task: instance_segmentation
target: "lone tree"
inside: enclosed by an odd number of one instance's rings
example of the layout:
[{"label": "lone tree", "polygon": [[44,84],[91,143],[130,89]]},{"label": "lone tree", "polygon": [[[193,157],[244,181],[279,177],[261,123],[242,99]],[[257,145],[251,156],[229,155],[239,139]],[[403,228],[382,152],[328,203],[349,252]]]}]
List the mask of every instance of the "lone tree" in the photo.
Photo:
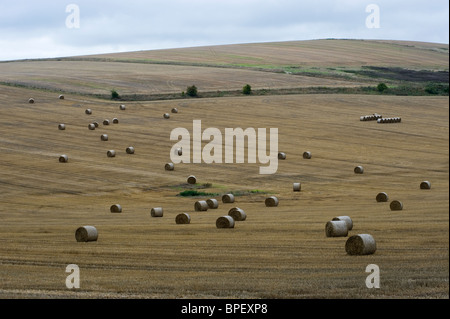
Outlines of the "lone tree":
[{"label": "lone tree", "polygon": [[382,92],[386,90],[387,89],[388,89],[387,85],[384,83],[379,83],[377,86],[377,90],[380,92]]},{"label": "lone tree", "polygon": [[242,90],[242,93],[248,95],[251,93],[251,86],[248,84],[244,85],[244,86]]},{"label": "lone tree", "polygon": [[117,91],[113,89],[112,91],[111,89],[111,99],[119,99],[120,97],[120,96]]},{"label": "lone tree", "polygon": [[196,97],[198,93],[197,91],[197,87],[194,85],[190,86],[188,86],[186,92],[186,94],[192,97]]}]

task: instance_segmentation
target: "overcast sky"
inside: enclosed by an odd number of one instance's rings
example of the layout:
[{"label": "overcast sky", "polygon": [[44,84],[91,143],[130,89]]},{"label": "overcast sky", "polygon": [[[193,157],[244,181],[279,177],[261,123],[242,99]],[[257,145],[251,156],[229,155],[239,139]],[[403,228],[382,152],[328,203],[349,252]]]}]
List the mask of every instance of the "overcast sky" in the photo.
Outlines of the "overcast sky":
[{"label": "overcast sky", "polygon": [[367,0],[315,0],[308,1],[288,0],[153,0],[148,1],[130,0],[121,1],[85,0],[0,0],[0,60],[72,56],[77,55],[223,44],[338,38],[408,40],[444,43],[449,44],[449,6],[447,0],[400,0]]}]

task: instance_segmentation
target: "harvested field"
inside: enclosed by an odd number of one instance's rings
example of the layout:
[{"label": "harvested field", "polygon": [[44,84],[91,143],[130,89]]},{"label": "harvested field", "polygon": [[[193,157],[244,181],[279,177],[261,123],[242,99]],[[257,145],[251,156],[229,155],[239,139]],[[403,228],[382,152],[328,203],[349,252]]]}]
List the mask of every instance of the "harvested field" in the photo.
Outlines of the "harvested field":
[{"label": "harvested field", "polygon": [[[0,85],[0,250],[0,298],[374,298],[449,298],[449,97],[316,94],[289,95],[126,102],[126,111],[120,110],[121,101],[112,101],[64,92],[64,99],[54,92]],[[278,149],[289,155],[279,162],[276,174],[260,176],[259,167],[268,164],[253,163],[226,164],[179,164],[170,173],[164,170],[175,141],[170,141],[171,130],[181,126],[192,133],[193,120],[202,120],[202,130],[213,126],[223,133],[226,128],[278,128]],[[369,255],[348,255],[345,249],[346,239],[355,234],[371,234],[376,242],[376,252]],[[347,237],[326,238],[324,223],[337,216],[351,216],[354,226]],[[194,202],[235,193],[235,203],[202,212],[194,210]],[[247,214],[246,222],[236,222],[234,228],[218,229],[215,221],[237,205]],[[394,125],[379,125],[374,121],[360,122],[360,114],[400,115],[403,121]],[[70,263],[80,266],[81,288],[72,291],[65,286],[66,268]],[[378,264],[381,273],[379,289],[368,289],[365,284],[368,264]],[[97,241],[77,242],[74,233],[82,225],[93,225],[98,231]],[[404,210],[392,212],[388,202],[376,202],[375,197],[381,190],[404,204]],[[120,125],[101,125],[92,132],[86,128],[90,122],[119,117]],[[201,188],[208,195],[192,197],[177,196],[180,191]],[[191,221],[183,226],[173,222],[180,213],[188,213]],[[276,207],[265,207],[264,199],[275,195],[281,203]],[[151,219],[150,210],[159,206],[164,207],[164,217]],[[2,63],[0,71],[8,70],[10,81],[23,76]],[[111,203],[119,203],[125,210],[120,214],[110,214]],[[161,115],[175,107],[181,112],[167,121]],[[292,192],[293,181],[302,181],[301,193]],[[131,156],[123,152],[130,144],[140,151]],[[365,174],[354,174],[355,162],[365,167]],[[98,90],[108,90],[111,83],[101,82],[99,75]],[[109,149],[122,150],[113,158],[107,158],[106,153]],[[433,187],[425,191],[418,186],[426,179]],[[423,61],[437,52],[424,48]],[[62,165],[57,162],[62,153],[71,159]],[[309,160],[302,159],[304,149],[315,155]],[[85,85],[64,82],[63,87],[79,88]],[[197,185],[186,182],[189,175],[197,176]],[[98,137],[106,133],[110,139],[106,143]],[[61,122],[67,125],[66,131],[56,129]],[[406,52],[415,48],[397,46]],[[88,108],[94,112],[88,116],[83,112]],[[27,103],[31,95],[36,103]]]}]

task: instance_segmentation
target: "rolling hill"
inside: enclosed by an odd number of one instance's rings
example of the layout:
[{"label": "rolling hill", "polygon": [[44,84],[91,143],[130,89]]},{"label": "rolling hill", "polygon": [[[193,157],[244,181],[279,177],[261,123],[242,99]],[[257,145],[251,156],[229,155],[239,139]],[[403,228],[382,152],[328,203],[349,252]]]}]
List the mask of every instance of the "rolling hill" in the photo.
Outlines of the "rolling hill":
[{"label": "rolling hill", "polygon": [[[448,45],[394,41],[323,40],[205,47],[121,53],[52,59],[0,62],[0,298],[235,298],[348,298],[352,299],[405,298],[448,299],[449,173],[449,103],[448,94],[395,94],[394,87],[422,88],[432,82],[448,86]],[[259,175],[260,163],[248,163],[246,146],[244,163],[179,163],[172,172],[163,168],[171,159],[171,131],[184,127],[193,135],[193,120],[201,120],[203,130],[213,127],[224,133],[227,128],[278,128],[278,150],[286,153],[275,174]],[[350,235],[369,233],[376,239],[377,251],[371,255],[349,256],[344,245]],[[346,237],[325,237],[325,225],[332,217],[351,216],[355,226]],[[241,207],[248,216],[232,229],[216,229],[215,221],[234,207]],[[98,241],[78,242],[74,239],[77,227],[93,224],[98,230]],[[65,286],[67,264],[80,266],[81,288],[72,290]],[[368,264],[380,266],[380,289],[367,288],[365,281]],[[202,212],[194,211],[194,202],[210,198],[219,199],[219,208]],[[380,124],[375,121],[360,121],[360,116],[374,114],[403,119],[400,123]],[[404,206],[402,211],[390,211],[389,202],[376,202],[378,192],[386,192],[391,200],[400,200]],[[385,81],[394,93],[361,90]],[[199,99],[180,95],[192,83],[199,87]],[[183,212],[191,215],[190,225],[176,225],[174,217]],[[278,207],[266,207],[263,200],[270,194],[279,198]],[[231,192],[237,196],[234,204],[221,203],[221,196]],[[152,207],[164,207],[164,217],[156,218],[150,216]],[[247,96],[239,93],[245,83],[251,83],[254,93]],[[109,212],[114,203],[124,207],[120,215]],[[109,99],[112,88],[121,93],[122,100]],[[118,124],[102,125],[104,119],[118,118]],[[186,190],[198,191],[200,196],[180,196]],[[185,182],[189,175],[197,176],[195,186]],[[430,180],[431,190],[420,189],[419,184]],[[301,192],[292,192],[294,181],[302,184]],[[364,166],[364,174],[353,173],[356,165]],[[68,154],[68,163],[58,162],[61,154]],[[87,128],[95,120],[100,124],[94,131]],[[107,157],[107,150],[116,150],[116,158]],[[311,160],[301,157],[306,150],[312,153]],[[135,147],[135,154],[125,153],[128,146]],[[326,94],[318,93],[314,88],[330,89]],[[66,124],[66,130],[57,130],[60,123]],[[108,141],[101,141],[101,134],[108,134]]]}]

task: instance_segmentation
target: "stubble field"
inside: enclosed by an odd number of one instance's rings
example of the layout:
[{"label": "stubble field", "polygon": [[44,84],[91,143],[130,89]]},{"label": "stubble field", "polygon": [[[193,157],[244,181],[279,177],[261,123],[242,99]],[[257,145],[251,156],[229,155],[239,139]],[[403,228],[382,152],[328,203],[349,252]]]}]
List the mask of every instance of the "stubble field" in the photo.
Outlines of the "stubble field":
[{"label": "stubble field", "polygon": [[[0,298],[370,298],[448,298],[449,178],[449,96],[320,95],[251,96],[126,103],[68,94],[62,100],[53,92],[0,85]],[[212,127],[224,132],[225,128],[278,128],[278,150],[287,154],[286,160],[278,160],[278,171],[271,175],[259,175],[260,163],[208,164],[177,164],[174,171],[166,171],[163,166],[170,161],[171,131],[180,126],[192,132],[193,120],[202,120],[202,130]],[[353,256],[346,254],[345,243],[350,235],[369,233],[376,239],[377,249],[373,255]],[[355,224],[347,237],[325,237],[325,224],[335,216],[349,215]],[[233,207],[240,207],[246,212],[248,220],[237,222],[234,229],[217,229],[214,221]],[[75,240],[76,228],[91,224],[98,229],[98,241],[82,243]],[[388,117],[401,116],[402,123],[381,124],[360,121],[360,116],[375,113]],[[80,289],[68,289],[66,267],[71,263],[80,267]],[[380,288],[366,288],[368,264],[377,264],[380,269]],[[194,211],[195,200],[218,198],[219,208],[201,212]],[[176,225],[175,216],[184,212],[192,216],[190,225]],[[192,189],[211,194],[201,197],[182,197],[179,192]],[[266,207],[263,202],[268,195],[278,196],[279,207]],[[391,212],[388,203],[395,199],[403,202],[404,210]],[[237,193],[235,204],[223,204],[221,194]],[[150,209],[161,206],[165,209],[163,218],[150,217]],[[374,199],[380,191],[389,194],[389,202],[379,203]],[[122,213],[112,214],[108,208],[117,203],[123,207]],[[120,123],[106,126],[101,121],[116,117]],[[197,186],[187,185],[188,175],[197,176]],[[431,181],[431,190],[419,189],[420,182]],[[162,116],[175,107],[180,111],[167,119]],[[293,182],[302,183],[301,192],[292,192]],[[63,164],[58,161],[60,154],[68,154],[69,161]],[[100,126],[91,132],[87,125],[97,120]],[[358,165],[364,166],[364,174],[355,174],[353,170]],[[116,149],[117,157],[107,158],[106,151]],[[302,158],[303,151],[311,151],[312,159]],[[129,145],[135,148],[135,155],[124,152]],[[66,131],[57,130],[60,123],[66,123]],[[101,141],[100,134],[108,134],[109,141]],[[30,96],[36,100],[34,104],[27,103]],[[126,104],[126,110],[119,110],[119,104]],[[93,111],[91,115],[84,114],[87,107]]]}]

